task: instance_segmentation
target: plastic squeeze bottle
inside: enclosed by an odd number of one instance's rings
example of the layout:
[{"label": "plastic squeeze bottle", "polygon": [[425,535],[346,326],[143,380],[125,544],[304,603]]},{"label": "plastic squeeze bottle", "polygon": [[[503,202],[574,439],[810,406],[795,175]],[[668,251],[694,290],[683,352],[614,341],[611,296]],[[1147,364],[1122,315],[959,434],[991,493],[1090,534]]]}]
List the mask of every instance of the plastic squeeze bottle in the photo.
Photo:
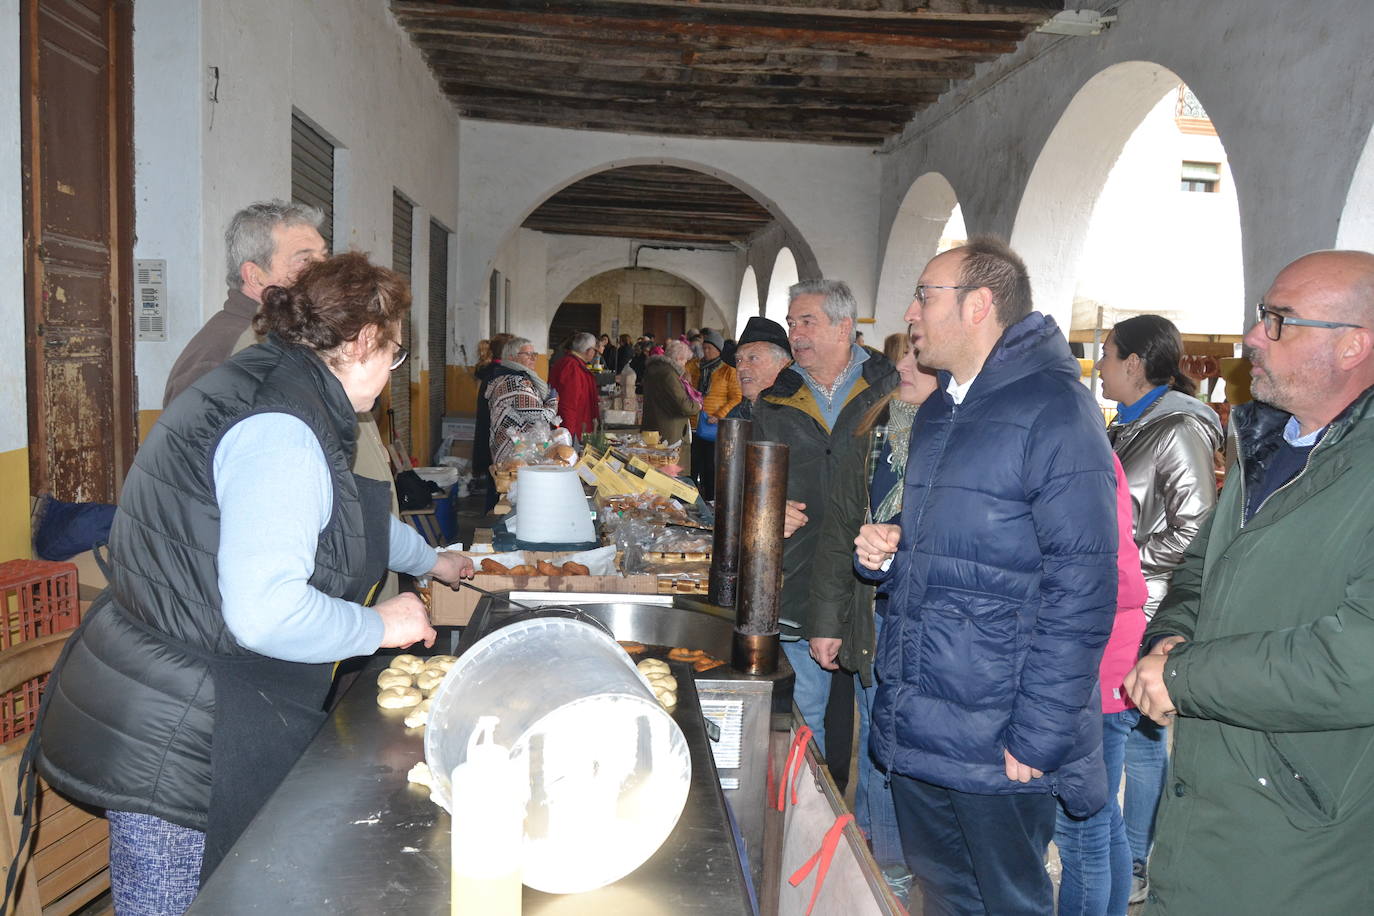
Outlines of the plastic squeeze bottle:
[{"label": "plastic squeeze bottle", "polygon": [[522,894],[521,863],[525,810],[529,795],[528,775],[518,761],[511,761],[508,748],[495,742],[494,733],[499,717],[481,716],[468,742],[466,760],[454,769],[451,777],[452,803],[452,875],[451,916],[520,916]]}]

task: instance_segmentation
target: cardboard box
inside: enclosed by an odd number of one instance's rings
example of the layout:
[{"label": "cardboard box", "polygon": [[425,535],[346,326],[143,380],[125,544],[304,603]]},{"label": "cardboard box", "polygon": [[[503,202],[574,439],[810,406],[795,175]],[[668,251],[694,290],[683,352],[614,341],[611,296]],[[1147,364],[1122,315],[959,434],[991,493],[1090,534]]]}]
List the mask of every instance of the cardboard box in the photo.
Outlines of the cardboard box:
[{"label": "cardboard box", "polygon": [[[658,577],[651,574],[628,576],[498,576],[478,573],[471,581],[475,585],[490,592],[533,591],[576,593],[604,592],[618,594],[659,594]],[[456,591],[441,583],[433,583],[431,587],[430,610],[432,624],[436,626],[465,626],[470,620],[478,603],[484,596],[470,589],[459,587]]]},{"label": "cardboard box", "polygon": [[[553,576],[530,575],[508,576],[479,573],[470,581],[476,586],[490,592],[532,591],[576,593],[659,594],[658,578],[652,574],[628,576],[615,575]],[[430,614],[432,623],[437,626],[465,626],[471,618],[478,603],[484,596],[460,585],[456,591],[441,582],[430,585]],[[527,561],[532,565],[541,559],[560,565],[571,553],[524,551]],[[475,564],[480,564],[483,554],[471,555]]]}]

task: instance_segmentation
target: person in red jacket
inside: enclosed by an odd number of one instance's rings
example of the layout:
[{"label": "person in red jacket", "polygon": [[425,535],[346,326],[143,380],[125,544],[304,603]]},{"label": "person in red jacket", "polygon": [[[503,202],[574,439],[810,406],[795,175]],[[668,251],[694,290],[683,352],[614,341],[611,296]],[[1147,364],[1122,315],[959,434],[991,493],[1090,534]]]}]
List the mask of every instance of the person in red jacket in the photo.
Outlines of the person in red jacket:
[{"label": "person in red jacket", "polygon": [[550,385],[558,394],[562,425],[578,438],[592,431],[598,416],[599,400],[596,380],[588,365],[596,354],[596,338],[588,332],[579,332],[572,337],[571,345],[551,366],[549,378]]}]

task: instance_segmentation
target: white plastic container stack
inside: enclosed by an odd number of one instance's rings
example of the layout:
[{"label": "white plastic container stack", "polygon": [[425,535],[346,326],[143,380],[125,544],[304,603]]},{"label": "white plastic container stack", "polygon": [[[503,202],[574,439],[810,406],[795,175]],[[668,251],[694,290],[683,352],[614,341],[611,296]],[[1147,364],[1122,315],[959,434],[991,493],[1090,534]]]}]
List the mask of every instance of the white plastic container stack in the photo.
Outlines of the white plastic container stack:
[{"label": "white plastic container stack", "polygon": [[595,540],[595,531],[585,495],[575,467],[533,465],[519,467],[516,481],[517,499],[517,535],[521,542],[543,544],[579,544]]}]

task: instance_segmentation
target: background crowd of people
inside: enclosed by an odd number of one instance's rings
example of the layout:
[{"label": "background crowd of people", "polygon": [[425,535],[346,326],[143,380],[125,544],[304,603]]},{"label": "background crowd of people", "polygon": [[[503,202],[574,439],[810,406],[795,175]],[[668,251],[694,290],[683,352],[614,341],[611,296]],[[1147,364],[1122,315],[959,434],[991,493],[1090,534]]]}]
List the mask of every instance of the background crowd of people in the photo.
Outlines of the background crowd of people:
[{"label": "background crowd of people", "polygon": [[[588,431],[595,420],[597,372],[612,372],[622,391],[643,396],[642,429],[681,444],[679,466],[712,498],[714,425],[727,416],[753,419],[753,436],[790,445],[783,584],[784,650],[796,675],[794,702],[839,778],[848,770],[850,714],[858,713],[856,817],[888,882],[904,900],[914,881],[928,912],[1124,914],[1133,902],[1171,913],[1236,912],[1230,886],[1207,875],[1245,871],[1245,912],[1300,911],[1293,889],[1318,867],[1315,848],[1339,864],[1374,831],[1374,773],[1362,763],[1374,743],[1369,667],[1357,658],[1368,610],[1368,540],[1369,477],[1346,473],[1369,438],[1365,416],[1374,378],[1374,254],[1320,251],[1282,270],[1245,338],[1257,400],[1231,412],[1233,434],[1223,459],[1223,415],[1199,397],[1177,326],[1151,313],[1119,321],[1106,336],[1098,363],[1108,423],[1059,327],[1033,307],[1025,264],[1003,241],[980,237],[934,258],[920,275],[903,333],[888,335],[880,352],[863,344],[854,298],[843,281],[810,279],[791,287],[786,325],[751,317],[735,342],[708,328],[665,341],[576,333],[555,357],[547,389],[525,370],[485,369],[491,449],[527,415]],[[1322,589],[1310,581],[1321,564],[1303,538],[1344,550],[1337,575]],[[1362,885],[1323,886],[1322,912],[1352,912]],[[506,359],[534,361],[528,340],[500,341]],[[1052,841],[1063,865],[1057,894],[1043,864]],[[1322,750],[1333,733],[1342,752]]]}]

